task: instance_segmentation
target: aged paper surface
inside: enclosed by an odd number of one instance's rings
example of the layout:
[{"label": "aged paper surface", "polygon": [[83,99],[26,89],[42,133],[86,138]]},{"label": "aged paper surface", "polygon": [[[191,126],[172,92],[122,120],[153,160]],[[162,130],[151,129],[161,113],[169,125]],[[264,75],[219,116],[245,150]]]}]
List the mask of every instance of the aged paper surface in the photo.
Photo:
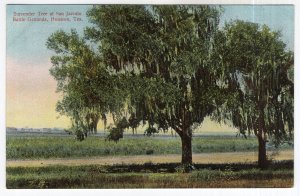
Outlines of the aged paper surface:
[{"label": "aged paper surface", "polygon": [[[273,126],[274,132],[265,132],[267,158],[272,161],[268,169],[260,170],[259,142],[254,125],[248,126],[244,117],[245,127],[223,116],[217,116],[215,111],[222,105],[212,107],[214,111],[196,116],[191,125],[192,133],[191,154],[183,154],[186,148],[183,135],[184,129],[176,130],[176,118],[168,114],[164,116],[168,110],[167,106],[156,106],[173,99],[164,86],[154,82],[155,89],[151,89],[148,79],[143,87],[153,94],[143,94],[143,102],[149,104],[150,110],[135,105],[125,99],[126,107],[117,110],[115,106],[121,102],[126,95],[103,89],[112,89],[119,88],[113,81],[107,87],[99,77],[107,76],[107,80],[115,81],[114,74],[133,73],[138,76],[145,71],[146,78],[156,78],[163,73],[163,67],[167,62],[171,62],[170,66],[180,66],[183,61],[183,70],[191,64],[186,61],[196,60],[196,49],[186,49],[190,44],[183,46],[187,41],[179,42],[193,36],[179,33],[189,32],[187,23],[196,20],[186,20],[182,23],[171,15],[171,22],[167,24],[168,10],[163,5],[153,8],[149,5],[163,2],[144,2],[126,7],[118,6],[97,10],[94,5],[102,2],[93,2],[86,4],[70,1],[63,4],[31,2],[13,2],[7,1],[4,8],[6,26],[5,33],[6,48],[4,53],[5,61],[5,104],[3,132],[6,129],[4,166],[7,174],[3,180],[4,187],[11,189],[51,188],[66,189],[94,188],[98,189],[117,188],[169,188],[181,188],[192,193],[197,190],[190,188],[227,188],[226,192],[234,188],[287,188],[294,193],[297,189],[297,175],[293,167],[296,141],[294,134],[297,124],[291,129],[286,114],[294,116],[293,112],[282,109],[283,128],[276,128],[278,119],[274,112],[274,120],[270,113],[276,110],[269,106],[264,106],[264,116],[271,119],[264,126]],[[208,14],[202,27],[207,34],[217,32],[209,29],[215,28],[227,33],[235,30],[245,32],[240,38],[234,36],[231,41],[236,41],[227,53],[218,53],[217,57],[226,55],[214,64],[221,67],[220,63],[240,43],[250,47],[251,42],[260,42],[249,55],[255,54],[266,40],[271,39],[280,31],[279,42],[285,44],[284,55],[291,55],[290,59],[283,62],[293,64],[286,72],[289,87],[279,84],[282,94],[278,100],[284,99],[286,89],[293,89],[297,75],[294,71],[297,33],[295,23],[297,11],[293,1],[287,3],[274,1],[258,2],[239,1],[232,4],[216,1],[210,6],[215,7],[221,6],[217,19],[218,25],[214,27],[212,14]],[[152,43],[155,48],[158,40],[164,44],[160,47],[170,47],[160,51],[167,51],[159,61],[156,56],[147,54],[144,60],[132,60],[125,56],[133,53],[134,58],[144,58],[145,52],[137,53]],[[260,41],[248,37],[252,35],[242,28],[249,28],[254,23],[260,27],[256,30],[262,34]],[[146,72],[143,63],[154,57],[153,62],[158,68],[155,76]],[[134,7],[144,7],[153,17],[157,26],[151,26],[147,18],[141,23],[143,13]],[[211,2],[183,2],[190,4],[193,10]],[[184,76],[191,83],[186,86],[192,90],[193,69],[189,75],[189,69]],[[190,97],[191,106],[187,111],[193,116],[197,106],[192,104],[196,94]],[[276,134],[276,130],[292,133],[288,139],[277,139],[284,136]],[[155,29],[145,31],[144,26],[156,28],[159,24],[171,25],[162,27],[160,34]],[[247,80],[237,79],[246,96]],[[292,93],[285,103],[293,105],[297,93]],[[178,125],[185,124],[190,116],[184,117],[184,112],[178,121]],[[273,51],[272,64],[280,63],[276,59],[282,57],[275,55],[278,50]],[[129,124],[117,132],[123,117]],[[172,10],[182,2],[167,1],[162,4],[173,4]],[[108,54],[116,55],[117,64],[109,61]],[[264,61],[267,57],[258,52],[257,57]],[[209,104],[214,97],[207,100],[207,96],[200,97]],[[110,15],[101,21],[100,13]],[[258,120],[262,119],[249,112],[250,117]],[[217,36],[210,36],[207,43],[215,40]],[[134,96],[140,96],[139,90],[134,89]],[[139,117],[138,110],[149,116]],[[201,35],[197,33],[195,42],[201,40]],[[163,92],[157,103],[151,105],[161,94],[156,92]],[[262,46],[268,48],[265,52],[273,50],[270,45]],[[233,63],[235,55],[225,63]],[[184,8],[176,17],[183,17]],[[187,107],[177,106],[181,112]],[[227,41],[224,47],[229,47],[231,42]],[[248,139],[242,138],[245,130]],[[167,21],[160,22],[159,15]],[[110,22],[116,25],[107,25],[103,22]],[[127,67],[118,73],[119,67]],[[172,74],[183,74],[175,70]],[[132,113],[130,107],[134,108],[134,119]],[[209,56],[215,55],[208,49]],[[170,104],[176,107],[176,100]],[[113,73],[105,70],[116,69]],[[200,80],[204,82],[204,73]],[[104,33],[104,26],[109,29]],[[253,92],[254,86],[248,87]],[[167,40],[173,36],[174,41]],[[120,47],[126,51],[119,52]],[[271,100],[269,93],[266,99]],[[108,4],[120,2],[104,2]],[[215,58],[206,61],[213,62]],[[277,101],[283,107],[283,102]],[[187,52],[192,56],[186,57]],[[237,19],[243,23],[236,23]]]}]

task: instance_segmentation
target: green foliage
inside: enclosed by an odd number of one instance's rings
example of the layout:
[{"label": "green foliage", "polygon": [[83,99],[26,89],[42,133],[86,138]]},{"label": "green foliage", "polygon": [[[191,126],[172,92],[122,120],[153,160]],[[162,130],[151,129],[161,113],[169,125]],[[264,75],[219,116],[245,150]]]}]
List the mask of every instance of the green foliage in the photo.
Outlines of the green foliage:
[{"label": "green foliage", "polygon": [[129,123],[125,117],[124,117],[116,123],[116,127],[110,127],[108,128],[109,132],[109,133],[106,138],[106,140],[111,141],[111,140],[117,142],[119,141],[119,139],[123,138],[123,134],[124,130],[125,129],[129,127]]},{"label": "green foliage", "polygon": [[292,75],[294,63],[292,52],[286,51],[285,44],[281,41],[279,32],[272,31],[265,25],[261,26],[255,23],[240,21],[238,20],[225,25],[225,28],[217,33],[213,55],[217,59],[214,63],[216,67],[220,67],[217,72],[220,74],[220,85],[228,89],[224,94],[224,103],[215,112],[215,116],[219,121],[224,120],[230,120],[234,126],[240,130],[240,133],[244,135],[253,133],[257,137],[259,145],[259,149],[258,163],[261,168],[267,167],[266,144],[271,140],[277,145],[284,142],[293,140],[294,120],[294,94],[293,90],[294,86]]},{"label": "green foliage", "polygon": [[146,121],[152,125],[156,124],[158,129],[165,130],[171,127],[176,131],[185,134],[189,134],[190,128],[194,123],[202,123],[203,119],[213,111],[213,105],[206,99],[213,88],[217,91],[216,79],[208,68],[209,55],[211,48],[211,42],[219,21],[219,8],[212,6],[196,6],[178,5],[158,6],[103,5],[94,7],[87,12],[90,20],[95,26],[86,30],[86,36],[97,43],[101,42],[101,48],[104,64],[119,74],[129,75],[129,94],[128,109],[138,121]]},{"label": "green foliage", "polygon": [[154,135],[152,134],[158,133],[158,130],[155,128],[150,126],[144,131],[144,135],[149,136]]},{"label": "green foliage", "polygon": [[106,138],[106,140],[111,141],[113,141],[118,142],[119,140],[119,139],[123,138],[123,134],[124,130],[116,127],[112,127],[114,128],[109,129],[109,133]]},{"label": "green foliage", "polygon": [[106,114],[116,112],[123,107],[126,91],[122,91],[124,86],[122,78],[118,76],[111,76],[103,64],[100,55],[95,52],[92,46],[88,44],[84,38],[80,38],[78,34],[73,29],[70,34],[62,31],[58,31],[54,33],[48,38],[47,47],[57,53],[51,59],[53,66],[50,70],[51,75],[57,80],[57,91],[63,94],[63,98],[57,104],[57,110],[61,115],[65,115],[71,118],[72,122],[72,127],[71,129],[77,137],[81,140],[83,139],[82,134],[86,137],[88,133],[97,133],[97,125],[100,118],[106,123]]},{"label": "green foliage", "polygon": [[71,130],[74,134],[76,139],[80,141],[84,140],[84,135],[85,137],[84,133],[85,135],[84,130],[85,130],[84,127],[80,127],[77,125],[73,126],[72,126]]},{"label": "green foliage", "polygon": [[223,83],[228,86],[228,91],[225,103],[216,113],[220,120],[231,119],[233,125],[239,128],[241,133],[244,134],[253,132],[256,135],[263,138],[268,141],[267,135],[277,143],[284,142],[293,138],[294,121],[293,116],[294,95],[293,90],[294,86],[293,79],[290,74],[293,70],[293,54],[285,49],[285,44],[281,41],[279,32],[271,31],[266,25],[260,26],[254,23],[240,21],[236,21],[225,25],[224,31],[220,31],[215,42],[216,46],[214,55],[220,60],[219,64],[224,74]]}]

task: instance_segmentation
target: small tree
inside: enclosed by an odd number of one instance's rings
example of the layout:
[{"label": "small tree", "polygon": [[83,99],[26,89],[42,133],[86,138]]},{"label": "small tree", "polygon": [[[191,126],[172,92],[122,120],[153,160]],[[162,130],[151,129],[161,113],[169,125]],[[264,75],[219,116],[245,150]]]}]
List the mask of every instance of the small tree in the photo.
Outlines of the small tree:
[{"label": "small tree", "polygon": [[280,33],[271,31],[267,26],[260,26],[254,23],[237,21],[226,25],[223,33],[219,32],[218,39],[216,39],[217,49],[216,53],[221,63],[221,66],[226,76],[224,78],[228,86],[230,86],[226,102],[223,109],[218,112],[222,119],[230,119],[235,127],[239,128],[241,133],[253,133],[257,137],[259,146],[258,151],[258,165],[262,168],[267,167],[266,144],[270,138],[275,140],[276,144],[293,138],[293,76],[290,74],[293,69],[293,55],[285,50],[285,45],[280,39]]},{"label": "small tree", "polygon": [[123,118],[114,124],[117,124],[113,127],[109,127],[109,133],[106,138],[106,140],[111,141],[115,141],[117,143],[122,137],[123,139],[123,134],[125,129],[129,127],[129,125],[127,120],[124,116]]},{"label": "small tree", "polygon": [[128,120],[129,126],[130,128],[131,126],[133,135],[136,133],[137,135],[137,130],[136,130],[140,123],[140,120],[136,118],[135,114],[133,113],[132,113],[129,118]]},{"label": "small tree", "polygon": [[53,65],[50,70],[50,74],[57,80],[57,91],[62,93],[63,97],[57,104],[57,110],[61,115],[65,115],[71,118],[72,124],[72,129],[79,139],[80,140],[87,136],[88,133],[96,133],[99,119],[102,119],[106,125],[106,115],[110,112],[115,113],[120,111],[119,108],[123,108],[123,98],[126,97],[126,92],[122,88],[123,84],[122,79],[118,76],[113,76],[109,74],[102,62],[101,57],[94,51],[92,46],[87,44],[87,42],[84,38],[80,38],[76,31],[72,30],[70,34],[62,31],[58,31],[52,34],[48,39],[46,44],[49,49],[53,50],[57,54],[51,57],[51,61]]}]

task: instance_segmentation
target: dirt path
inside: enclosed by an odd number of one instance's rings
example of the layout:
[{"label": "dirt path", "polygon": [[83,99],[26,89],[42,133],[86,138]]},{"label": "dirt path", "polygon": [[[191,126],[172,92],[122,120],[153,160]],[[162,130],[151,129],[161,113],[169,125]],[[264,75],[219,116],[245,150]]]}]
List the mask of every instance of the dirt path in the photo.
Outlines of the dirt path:
[{"label": "dirt path", "polygon": [[[167,155],[148,155],[126,156],[91,157],[83,158],[79,158],[57,159],[51,159],[29,160],[6,160],[6,167],[29,166],[27,167],[38,166],[61,165],[86,165],[97,164],[102,165],[125,164],[141,164],[149,162],[154,163],[158,163],[181,162],[181,155],[175,154],[177,155],[171,154]],[[251,152],[231,152],[227,153],[209,153],[193,154],[193,163],[230,163],[239,162],[244,163],[257,161],[257,153]],[[273,157],[276,160],[289,160],[294,159],[294,155],[293,150],[285,150],[287,151],[282,151],[277,155]]]}]

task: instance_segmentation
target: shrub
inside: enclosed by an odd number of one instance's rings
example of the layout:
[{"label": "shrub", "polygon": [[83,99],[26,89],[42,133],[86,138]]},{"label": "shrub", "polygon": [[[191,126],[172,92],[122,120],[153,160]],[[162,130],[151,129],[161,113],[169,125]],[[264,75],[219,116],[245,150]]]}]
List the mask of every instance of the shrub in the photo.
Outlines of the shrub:
[{"label": "shrub", "polygon": [[149,155],[153,154],[154,152],[154,150],[150,149],[148,150],[146,150],[146,154]]},{"label": "shrub", "polygon": [[120,140],[119,139],[123,138],[123,131],[122,129],[117,127],[114,127],[109,130],[109,134],[107,135],[106,140],[111,141],[115,141],[116,143]]}]

